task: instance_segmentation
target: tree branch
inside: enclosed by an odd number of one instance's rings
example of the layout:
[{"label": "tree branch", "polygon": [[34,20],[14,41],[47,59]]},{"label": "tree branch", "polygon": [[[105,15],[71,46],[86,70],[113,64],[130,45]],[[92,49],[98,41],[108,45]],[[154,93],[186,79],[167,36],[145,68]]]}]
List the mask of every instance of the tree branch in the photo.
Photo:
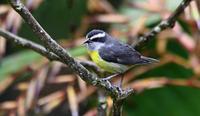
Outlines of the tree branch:
[{"label": "tree branch", "polygon": [[39,38],[44,44],[47,51],[53,52],[55,54],[67,65],[78,75],[85,81],[88,83],[101,88],[105,89],[113,98],[118,99],[123,99],[125,98],[132,93],[132,89],[124,90],[120,90],[122,89],[114,86],[108,81],[102,80],[100,79],[96,76],[91,73],[83,66],[78,62],[74,60],[75,59],[71,57],[64,48],[63,48],[54,40],[51,37],[40,25],[32,15],[26,7],[22,4],[20,0],[10,0],[10,2],[12,6],[22,17],[26,23],[30,26],[33,31]]},{"label": "tree branch", "polygon": [[114,113],[111,115],[116,116],[122,116],[122,114],[123,104],[124,100],[113,100],[113,109],[112,113]]},{"label": "tree branch", "polygon": [[192,0],[183,0],[173,13],[165,20],[161,21],[160,24],[159,24],[151,30],[151,31],[140,37],[134,42],[132,44],[133,47],[139,46],[142,43],[149,40],[154,37],[159,33],[164,30],[169,28],[173,28],[178,17],[184,10],[189,4]]},{"label": "tree branch", "polygon": [[44,56],[48,58],[50,60],[54,60],[61,61],[61,60],[58,56],[53,53],[48,51],[42,46],[31,41],[29,41],[29,40],[15,35],[5,30],[1,29],[0,30],[0,35],[4,37],[10,41],[11,41],[18,45],[31,49],[38,53],[39,53]]},{"label": "tree branch", "polygon": [[[29,40],[18,36],[7,31],[0,28],[0,35],[4,37],[4,38],[9,40],[9,41],[13,42],[18,45],[28,48],[38,53],[52,61],[59,61],[63,63],[65,62],[61,60],[63,59],[60,59],[57,55],[53,53],[48,51],[42,46]],[[86,67],[91,68],[94,72],[98,73],[96,72],[102,72],[101,69],[92,62],[88,61],[77,61],[81,64]]]}]

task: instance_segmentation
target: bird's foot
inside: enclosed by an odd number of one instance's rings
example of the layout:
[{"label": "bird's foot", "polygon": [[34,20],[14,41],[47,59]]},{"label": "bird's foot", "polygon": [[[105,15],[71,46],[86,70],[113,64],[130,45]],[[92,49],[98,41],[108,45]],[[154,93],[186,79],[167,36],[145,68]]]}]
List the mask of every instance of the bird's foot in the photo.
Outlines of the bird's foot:
[{"label": "bird's foot", "polygon": [[114,85],[119,92],[122,93],[123,90],[122,87],[121,87],[118,85]]}]

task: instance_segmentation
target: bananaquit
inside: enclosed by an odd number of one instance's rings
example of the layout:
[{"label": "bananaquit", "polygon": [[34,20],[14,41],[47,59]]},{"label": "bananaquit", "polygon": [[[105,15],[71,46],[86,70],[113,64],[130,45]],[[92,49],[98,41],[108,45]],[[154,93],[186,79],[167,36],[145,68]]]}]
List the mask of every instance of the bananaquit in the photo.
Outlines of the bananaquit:
[{"label": "bananaquit", "polygon": [[151,58],[143,56],[132,47],[129,45],[121,42],[111,36],[105,32],[101,30],[95,30],[97,29],[90,31],[86,36],[86,41],[83,43],[86,44],[89,54],[92,60],[101,68],[108,72],[116,74],[122,74],[132,66],[140,64],[148,64],[156,62],[158,62],[158,60]]}]

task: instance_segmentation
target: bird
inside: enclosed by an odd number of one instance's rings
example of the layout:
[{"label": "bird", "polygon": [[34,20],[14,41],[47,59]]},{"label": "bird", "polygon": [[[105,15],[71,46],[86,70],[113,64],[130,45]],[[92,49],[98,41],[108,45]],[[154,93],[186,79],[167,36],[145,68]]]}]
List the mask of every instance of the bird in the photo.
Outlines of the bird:
[{"label": "bird", "polygon": [[[86,45],[89,55],[94,63],[98,66],[105,71],[110,73],[113,74],[122,74],[130,68],[136,65],[148,64],[158,62],[158,60],[153,58],[143,56],[131,46],[118,40],[102,30],[96,29],[94,29],[92,30],[86,34],[86,40],[82,43]],[[109,79],[114,76],[110,76],[110,77],[106,79]],[[123,80],[122,78],[121,82]]]}]

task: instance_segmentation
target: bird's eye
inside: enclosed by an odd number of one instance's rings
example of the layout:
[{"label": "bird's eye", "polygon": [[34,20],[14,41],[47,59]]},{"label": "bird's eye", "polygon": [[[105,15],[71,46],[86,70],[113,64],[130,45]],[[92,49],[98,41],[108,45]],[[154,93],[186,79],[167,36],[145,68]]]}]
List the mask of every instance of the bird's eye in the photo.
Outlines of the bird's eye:
[{"label": "bird's eye", "polygon": [[92,41],[97,42],[100,40],[98,37],[97,38],[93,38]]}]

